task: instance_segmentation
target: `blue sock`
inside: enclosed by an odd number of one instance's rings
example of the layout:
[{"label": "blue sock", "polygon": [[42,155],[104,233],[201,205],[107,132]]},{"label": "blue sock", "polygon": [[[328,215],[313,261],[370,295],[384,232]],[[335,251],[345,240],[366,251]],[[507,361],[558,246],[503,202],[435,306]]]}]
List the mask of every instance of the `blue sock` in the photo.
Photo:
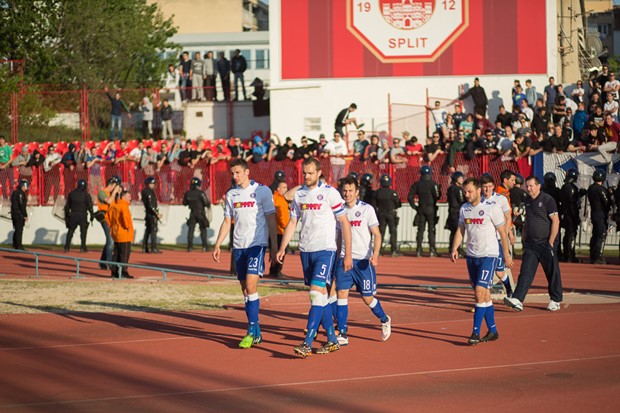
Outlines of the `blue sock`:
[{"label": "blue sock", "polygon": [[307,334],[305,340],[306,343],[311,347],[314,340],[314,336],[317,331],[320,324],[322,316],[323,308],[321,304],[311,306],[308,316],[307,329]]},{"label": "blue sock", "polygon": [[335,294],[334,296],[330,296],[328,302],[331,308],[333,319],[337,324],[338,322],[338,317],[337,319],[338,310],[337,301],[337,297]]},{"label": "blue sock", "polygon": [[256,336],[260,335],[260,330],[258,327],[258,319],[260,302],[258,293],[248,295],[248,301],[246,306],[249,325],[249,334]]},{"label": "blue sock", "polygon": [[486,311],[485,312],[484,319],[490,332],[494,333],[498,333],[497,332],[494,316],[494,307],[492,301],[491,301],[487,303]]},{"label": "blue sock", "polygon": [[507,296],[510,297],[511,297],[513,292],[511,287],[510,282],[508,275],[505,275],[501,280],[505,288]]},{"label": "blue sock", "polygon": [[247,295],[245,295],[244,298],[244,305],[245,309],[246,317],[248,320],[248,328],[247,333],[248,335],[252,334],[252,325],[250,324],[249,311],[249,299]]},{"label": "blue sock", "polygon": [[341,335],[346,335],[348,330],[347,320],[348,318],[348,299],[337,299],[337,321],[338,325]]},{"label": "blue sock", "polygon": [[373,300],[369,306],[373,314],[383,323],[387,322],[388,319],[387,316],[382,308],[381,303],[375,298],[373,298]]},{"label": "blue sock", "polygon": [[325,304],[322,310],[322,314],[321,323],[326,332],[328,338],[328,342],[337,343],[337,339],[335,334],[335,330],[333,322],[333,314],[332,309],[330,304]]},{"label": "blue sock", "polygon": [[486,303],[476,303],[475,307],[474,318],[473,334],[477,334],[480,335],[480,329],[486,312],[487,306],[486,308]]}]

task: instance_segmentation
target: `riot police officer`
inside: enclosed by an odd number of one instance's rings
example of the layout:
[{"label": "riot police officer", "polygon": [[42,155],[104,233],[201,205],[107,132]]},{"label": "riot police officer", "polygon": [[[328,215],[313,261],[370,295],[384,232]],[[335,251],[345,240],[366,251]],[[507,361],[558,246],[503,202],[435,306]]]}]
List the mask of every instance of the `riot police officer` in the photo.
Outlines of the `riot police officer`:
[{"label": "riot police officer", "polygon": [[277,189],[280,183],[285,181],[285,173],[281,170],[277,170],[274,174],[273,180],[270,186],[269,187],[273,194]]},{"label": "riot police officer", "polygon": [[561,201],[560,188],[557,187],[556,184],[557,179],[555,174],[552,172],[547,172],[544,176],[543,180],[542,191],[552,196],[557,205],[560,209]]},{"label": "riot police officer", "polygon": [[560,211],[561,225],[565,230],[562,242],[563,255],[562,260],[565,262],[577,262],[575,251],[575,242],[580,221],[579,212],[581,201],[581,197],[585,195],[585,191],[578,188],[576,184],[579,174],[576,169],[572,168],[567,171],[565,181],[560,191],[561,199],[561,207]]},{"label": "riot police officer", "polygon": [[[429,166],[423,166],[420,170],[421,176],[420,180],[411,186],[408,196],[408,200],[412,208],[417,211],[413,226],[417,225],[418,229],[416,238],[417,246],[416,254],[419,258],[422,254],[422,245],[425,226],[428,222],[428,239],[430,247],[430,256],[434,257],[438,256],[436,249],[435,238],[435,227],[437,222],[436,217],[438,208],[437,203],[440,197],[440,186],[432,180],[431,169]],[[418,200],[418,204],[415,203],[416,196]]]},{"label": "riot police officer", "polygon": [[210,203],[205,194],[200,188],[202,182],[199,178],[193,177],[190,182],[190,189],[184,195],[183,204],[190,208],[190,215],[187,221],[188,227],[187,251],[191,252],[193,245],[194,230],[197,223],[200,229],[200,235],[202,243],[202,251],[204,252],[208,251],[207,246],[207,230],[209,223],[206,217],[205,207],[206,208],[210,207]]},{"label": "riot police officer", "polygon": [[524,222],[525,204],[525,199],[527,195],[526,191],[522,187],[524,184],[524,178],[519,174],[515,174],[515,185],[510,191],[510,204],[513,210],[512,213],[512,220],[515,227],[516,232],[520,235],[523,227]]},{"label": "riot police officer", "polygon": [[[158,222],[162,215],[159,211],[156,196],[154,189],[156,184],[156,177],[150,176],[145,179],[144,183],[145,187],[141,192],[141,197],[145,210],[145,232],[142,245],[142,252],[147,253],[162,253],[157,247],[157,240]],[[149,247],[149,236],[150,238],[150,250]]]},{"label": "riot police officer", "polygon": [[11,218],[14,230],[12,242],[13,242],[13,248],[17,250],[25,250],[22,243],[23,229],[28,218],[27,211],[27,200],[26,191],[28,191],[29,185],[27,180],[20,180],[17,187],[11,195]]},{"label": "riot police officer", "polygon": [[383,174],[380,179],[381,188],[377,190],[375,195],[378,213],[379,226],[380,228],[382,239],[384,238],[386,226],[389,227],[390,235],[391,256],[398,256],[403,255],[398,252],[397,243],[397,228],[398,222],[397,209],[401,207],[401,203],[397,193],[392,189],[390,188],[392,184],[392,178],[387,174]]},{"label": "riot police officer", "polygon": [[596,264],[606,264],[605,260],[603,256],[604,244],[607,231],[607,220],[611,205],[610,199],[605,188],[603,187],[603,183],[606,179],[606,172],[597,169],[592,176],[593,182],[587,190],[587,194],[591,209],[592,235],[590,242],[590,262]]},{"label": "riot police officer", "polygon": [[90,222],[94,219],[93,204],[91,196],[87,191],[87,181],[81,178],[77,184],[76,188],[68,194],[67,200],[64,209],[65,217],[65,221],[68,231],[64,249],[65,252],[69,252],[73,235],[77,227],[80,226],[80,252],[87,252],[86,242],[88,227],[88,218],[90,215]]},{"label": "riot police officer", "polygon": [[[448,217],[444,228],[450,231],[449,245],[452,245],[454,237],[458,228],[459,215],[461,206],[466,202],[465,195],[462,186],[464,179],[464,174],[459,171],[452,173],[451,180],[451,184],[447,190],[448,212]],[[459,246],[457,250],[459,255],[465,256],[462,246]]]},{"label": "riot police officer", "polygon": [[376,208],[375,196],[375,192],[372,188],[373,175],[369,173],[365,173],[360,177],[359,197],[362,201]]}]

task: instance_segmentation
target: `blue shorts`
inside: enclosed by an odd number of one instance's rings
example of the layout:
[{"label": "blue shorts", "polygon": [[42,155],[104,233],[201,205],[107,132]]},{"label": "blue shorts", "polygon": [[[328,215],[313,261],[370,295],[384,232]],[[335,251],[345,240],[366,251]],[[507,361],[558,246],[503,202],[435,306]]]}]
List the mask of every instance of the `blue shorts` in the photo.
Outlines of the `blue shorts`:
[{"label": "blue shorts", "polygon": [[480,286],[487,289],[491,288],[494,274],[498,259],[497,257],[481,257],[477,258],[473,257],[467,257],[466,260],[470,280],[472,287]]},{"label": "blue shorts", "polygon": [[345,273],[344,268],[344,258],[338,258],[336,265],[336,287],[338,291],[343,290],[350,290],[355,285],[358,292],[360,292],[362,296],[374,296],[376,293],[376,271],[368,259],[361,260],[353,259],[353,268]]},{"label": "blue shorts", "polygon": [[336,251],[318,251],[314,252],[300,252],[302,266],[304,275],[304,283],[307,287],[312,284],[320,287],[324,287],[328,284],[331,284],[332,274],[335,261]]},{"label": "blue shorts", "polygon": [[265,246],[254,246],[249,248],[233,249],[233,253],[232,253],[236,268],[237,274],[238,281],[244,281],[248,274],[262,277],[264,273],[264,266]]},{"label": "blue shorts", "polygon": [[502,245],[500,240],[499,242],[498,240],[499,246],[499,253],[497,265],[495,271],[500,272],[501,272],[505,271],[504,254]]}]

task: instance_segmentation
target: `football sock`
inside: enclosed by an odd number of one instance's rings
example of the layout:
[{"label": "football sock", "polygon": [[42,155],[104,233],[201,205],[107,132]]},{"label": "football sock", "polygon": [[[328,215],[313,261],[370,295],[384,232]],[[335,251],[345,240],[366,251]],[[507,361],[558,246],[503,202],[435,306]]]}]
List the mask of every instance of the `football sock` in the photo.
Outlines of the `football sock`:
[{"label": "football sock", "polygon": [[311,347],[314,340],[314,336],[316,333],[321,322],[323,310],[322,294],[317,291],[310,291],[309,295],[311,303],[309,314],[308,313],[307,332],[305,342]]},{"label": "football sock", "polygon": [[247,312],[250,328],[249,333],[255,336],[260,335],[260,330],[258,326],[258,319],[260,302],[258,293],[255,293],[248,296],[247,308]]},{"label": "football sock", "polygon": [[476,303],[475,306],[474,318],[473,333],[474,334],[480,335],[480,330],[486,311],[486,303]]},{"label": "football sock", "polygon": [[333,322],[333,314],[331,306],[328,302],[328,298],[327,295],[323,295],[323,307],[322,314],[321,323],[326,332],[329,342],[336,343],[337,339],[335,334],[335,330]]},{"label": "football sock", "polygon": [[387,316],[382,308],[381,303],[375,298],[373,298],[373,300],[370,304],[369,306],[373,314],[383,323],[387,322],[388,319]]},{"label": "football sock", "polygon": [[337,323],[337,311],[338,313],[337,304],[337,296],[335,295],[331,295],[333,296],[329,296],[328,302],[330,306],[332,311],[333,318]]},{"label": "football sock", "polygon": [[505,274],[501,281],[505,287],[506,293],[509,296],[511,296],[513,292],[511,287],[509,278],[507,274]]},{"label": "football sock", "polygon": [[495,333],[497,332],[494,315],[494,308],[493,303],[494,302],[490,301],[485,304],[487,305],[486,310],[484,316],[485,321],[490,332]]},{"label": "football sock", "polygon": [[337,299],[337,321],[340,332],[343,336],[347,334],[348,327],[347,323],[348,315],[348,299]]}]

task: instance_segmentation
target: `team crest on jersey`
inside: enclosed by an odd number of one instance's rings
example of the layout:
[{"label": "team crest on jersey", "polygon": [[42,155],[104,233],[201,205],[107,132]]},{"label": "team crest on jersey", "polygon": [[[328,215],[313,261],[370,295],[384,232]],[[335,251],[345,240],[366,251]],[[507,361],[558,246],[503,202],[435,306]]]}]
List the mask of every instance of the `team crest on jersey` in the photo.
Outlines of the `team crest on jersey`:
[{"label": "team crest on jersey", "polygon": [[356,217],[360,217],[361,216],[361,212],[359,211],[358,210],[355,214]]},{"label": "team crest on jersey", "polygon": [[538,205],[540,207],[542,207],[543,203],[541,202],[539,202]]},{"label": "team crest on jersey", "polygon": [[250,197],[255,198],[256,196],[256,194],[255,193],[251,193],[250,196]]},{"label": "team crest on jersey", "polygon": [[319,200],[323,200],[323,195],[318,195],[317,198]]},{"label": "team crest on jersey", "polygon": [[482,216],[486,213],[485,212],[484,210],[480,210],[479,213],[480,216]]}]

